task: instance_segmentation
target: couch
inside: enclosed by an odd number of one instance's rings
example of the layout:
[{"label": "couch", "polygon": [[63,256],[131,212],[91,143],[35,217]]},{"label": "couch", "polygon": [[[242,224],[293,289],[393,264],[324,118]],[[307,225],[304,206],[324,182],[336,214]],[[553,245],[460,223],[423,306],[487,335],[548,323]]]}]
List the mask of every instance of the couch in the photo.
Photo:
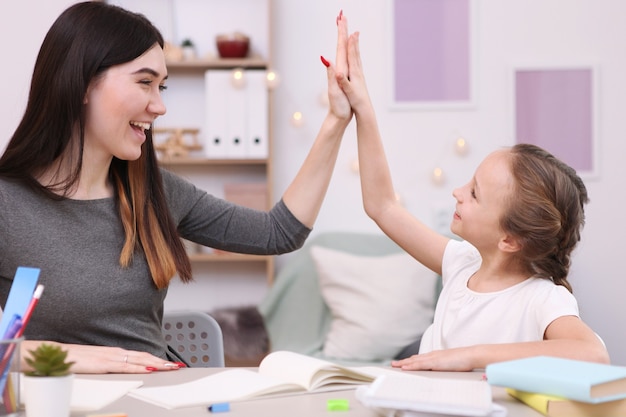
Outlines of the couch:
[{"label": "couch", "polygon": [[268,335],[270,350],[289,350],[349,365],[372,364],[385,364],[396,358],[407,357],[417,352],[422,333],[431,322],[440,288],[440,278],[433,272],[428,270],[408,255],[384,234],[338,232],[322,233],[310,238],[302,249],[294,253],[275,278],[275,282],[258,308]]}]

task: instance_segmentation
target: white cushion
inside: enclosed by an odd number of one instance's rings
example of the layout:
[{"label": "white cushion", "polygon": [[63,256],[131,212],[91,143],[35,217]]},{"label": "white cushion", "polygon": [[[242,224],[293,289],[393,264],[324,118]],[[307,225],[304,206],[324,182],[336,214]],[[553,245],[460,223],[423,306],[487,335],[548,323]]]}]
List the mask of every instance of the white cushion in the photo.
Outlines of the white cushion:
[{"label": "white cushion", "polygon": [[436,275],[405,252],[383,256],[359,256],[318,246],[313,246],[311,252],[319,277],[319,282],[322,295],[332,314],[332,321],[326,339],[323,352],[326,357],[351,360],[374,361],[394,358],[402,349],[418,339],[432,321],[434,312]]}]

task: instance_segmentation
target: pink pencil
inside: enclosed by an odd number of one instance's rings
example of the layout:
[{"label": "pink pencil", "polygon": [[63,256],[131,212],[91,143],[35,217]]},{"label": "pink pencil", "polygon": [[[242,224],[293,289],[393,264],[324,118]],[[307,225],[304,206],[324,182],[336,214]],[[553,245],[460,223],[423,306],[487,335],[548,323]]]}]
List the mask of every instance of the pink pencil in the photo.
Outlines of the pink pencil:
[{"label": "pink pencil", "polygon": [[44,289],[44,286],[41,284],[39,284],[34,291],[33,296],[22,319],[22,325],[16,336],[17,339],[22,336],[25,328],[28,323],[39,300],[40,299]]},{"label": "pink pencil", "polygon": [[[25,328],[42,294],[44,287],[43,285],[39,284],[36,288],[22,320],[22,324],[20,328],[17,332],[14,338],[18,338],[22,336]],[[8,348],[4,355],[1,359],[0,366],[0,375],[4,374],[7,368],[6,368],[12,356],[12,354],[15,348],[15,344],[10,344]]]}]

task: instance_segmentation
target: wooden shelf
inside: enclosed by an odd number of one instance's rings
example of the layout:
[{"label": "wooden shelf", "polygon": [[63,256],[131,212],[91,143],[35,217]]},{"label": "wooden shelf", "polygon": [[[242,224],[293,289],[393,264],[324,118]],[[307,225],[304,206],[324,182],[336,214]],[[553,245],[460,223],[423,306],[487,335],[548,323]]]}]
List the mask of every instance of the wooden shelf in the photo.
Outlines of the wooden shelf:
[{"label": "wooden shelf", "polygon": [[264,68],[268,68],[268,63],[266,60],[259,57],[251,57],[249,58],[223,58],[201,59],[178,61],[167,61],[166,65],[169,70],[184,71],[204,71],[211,69],[248,68],[253,69]]},{"label": "wooden shelf", "polygon": [[[206,100],[208,93],[205,73],[210,70],[232,70],[236,69],[249,70],[264,73],[271,68],[271,0],[254,2],[258,6],[250,7],[249,2],[233,1],[229,2],[223,17],[237,22],[241,16],[246,21],[252,22],[250,29],[252,38],[261,43],[245,58],[221,58],[214,53],[201,54],[197,58],[180,60],[166,59],[169,79],[173,88],[169,97],[173,105],[194,106],[192,114],[183,116],[173,112],[169,123],[175,126],[200,126],[206,129],[206,113],[195,111],[207,105]],[[172,157],[163,152],[158,154],[158,164],[185,177],[198,186],[208,189],[213,194],[219,196],[226,184],[237,183],[262,182],[266,184],[266,201],[272,201],[272,175],[273,171],[271,152],[272,131],[271,127],[272,107],[271,95],[268,90],[267,109],[267,153],[250,154],[263,157],[251,158],[242,157],[232,158],[219,157],[213,158],[201,151],[191,150],[186,156]],[[273,283],[275,256],[237,254],[228,252],[202,252],[191,247],[189,256],[193,269],[205,274],[206,265],[220,266],[237,270],[237,264],[243,273],[256,275],[263,270],[269,286]],[[200,36],[201,31],[192,32],[191,36]],[[203,140],[207,140],[208,132],[202,132]],[[225,94],[225,91],[212,91],[213,94]],[[204,39],[213,37],[204,33]]]}]

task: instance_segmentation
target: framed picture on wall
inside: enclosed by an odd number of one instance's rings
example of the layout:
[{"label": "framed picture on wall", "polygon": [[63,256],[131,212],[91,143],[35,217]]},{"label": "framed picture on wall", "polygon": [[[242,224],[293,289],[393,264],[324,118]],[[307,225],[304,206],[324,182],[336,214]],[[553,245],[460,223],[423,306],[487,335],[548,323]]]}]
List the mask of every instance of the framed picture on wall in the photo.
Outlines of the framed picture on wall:
[{"label": "framed picture on wall", "polygon": [[592,178],[599,175],[597,121],[597,70],[592,66],[568,66],[566,67],[518,67],[513,70],[514,98],[514,137],[516,143],[530,143],[538,145],[552,153],[575,169],[582,178]]},{"label": "framed picture on wall", "polygon": [[392,109],[457,109],[472,108],[475,103],[474,61],[473,57],[474,41],[473,29],[475,25],[475,0],[388,0],[390,50],[390,79],[392,84],[389,90],[391,95],[390,100]]}]

